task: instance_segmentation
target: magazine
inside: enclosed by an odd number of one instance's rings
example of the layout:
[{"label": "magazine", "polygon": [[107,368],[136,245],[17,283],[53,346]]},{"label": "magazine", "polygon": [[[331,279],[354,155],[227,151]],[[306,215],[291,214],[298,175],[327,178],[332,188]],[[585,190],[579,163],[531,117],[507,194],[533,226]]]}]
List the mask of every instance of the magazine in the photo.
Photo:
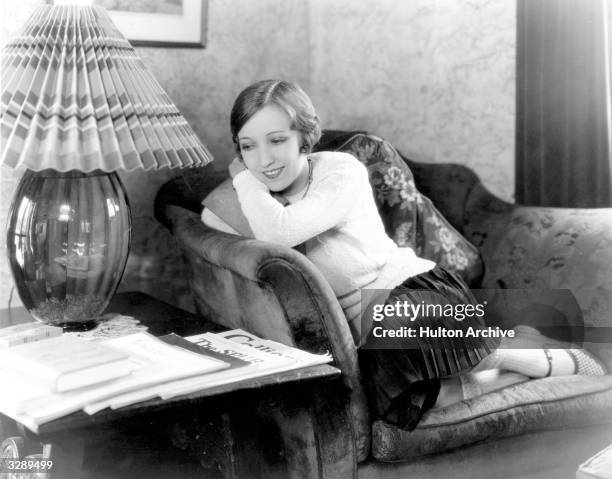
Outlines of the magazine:
[{"label": "magazine", "polygon": [[325,358],[330,362],[332,358],[328,351],[321,355],[314,354],[292,347],[288,346],[278,342],[263,339],[244,330],[240,329],[235,329],[217,334],[220,336],[251,348],[271,354],[276,356],[280,356],[299,363],[303,363],[309,365],[314,361]]}]

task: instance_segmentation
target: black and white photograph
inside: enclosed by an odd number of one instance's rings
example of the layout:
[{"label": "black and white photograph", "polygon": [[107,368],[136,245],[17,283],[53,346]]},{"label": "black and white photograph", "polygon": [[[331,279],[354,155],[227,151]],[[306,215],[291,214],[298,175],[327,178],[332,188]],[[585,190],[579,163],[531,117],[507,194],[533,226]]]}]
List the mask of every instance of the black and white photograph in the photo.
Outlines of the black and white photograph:
[{"label": "black and white photograph", "polygon": [[3,251],[0,262],[0,477],[50,479],[437,479],[612,479],[612,0],[3,0],[0,4],[0,201]]}]

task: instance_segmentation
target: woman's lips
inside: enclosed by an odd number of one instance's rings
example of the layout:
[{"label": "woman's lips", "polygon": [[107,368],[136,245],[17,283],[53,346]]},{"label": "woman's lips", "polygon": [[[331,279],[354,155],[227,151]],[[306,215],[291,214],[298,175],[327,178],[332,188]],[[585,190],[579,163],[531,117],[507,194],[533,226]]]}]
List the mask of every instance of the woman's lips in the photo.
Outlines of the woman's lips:
[{"label": "woman's lips", "polygon": [[282,172],[284,168],[285,167],[279,167],[281,168],[272,169],[264,171],[262,173],[267,179],[272,180],[276,179]]}]

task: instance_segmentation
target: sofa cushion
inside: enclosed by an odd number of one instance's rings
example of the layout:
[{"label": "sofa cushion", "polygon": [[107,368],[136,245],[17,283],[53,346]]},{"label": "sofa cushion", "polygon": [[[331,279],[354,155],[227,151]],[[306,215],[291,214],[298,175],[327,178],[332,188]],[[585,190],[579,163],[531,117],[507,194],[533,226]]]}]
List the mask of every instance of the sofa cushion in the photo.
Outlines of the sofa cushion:
[{"label": "sofa cushion", "polygon": [[481,441],[550,429],[582,426],[612,422],[612,375],[600,377],[584,376],[560,376],[532,380],[468,400],[462,401],[440,409],[433,409],[424,415],[417,428],[412,431],[405,431],[381,420],[375,421],[373,425],[372,456],[379,460],[389,462],[406,460],[428,454],[438,453]]},{"label": "sofa cushion", "polygon": [[542,479],[573,478],[577,466],[596,451],[601,450],[611,443],[610,424],[600,424],[592,426],[541,431],[477,443],[468,447],[462,447],[443,453],[424,456],[407,461],[387,463],[372,459],[360,465],[358,479],[396,479],[400,478],[437,479],[443,478],[464,479],[487,478],[538,478]]},{"label": "sofa cushion", "polygon": [[484,271],[477,248],[464,238],[435,207],[430,199],[420,193],[416,188],[411,170],[395,148],[388,142],[369,134],[357,133],[340,146],[336,150],[351,153],[361,161],[368,169],[377,205],[387,232],[399,246],[412,247],[419,256],[432,260],[445,268],[459,274],[470,285],[478,284]]},{"label": "sofa cushion", "polygon": [[242,212],[236,193],[233,187],[231,178],[227,178],[205,197],[202,201],[202,205],[211,211],[244,237],[254,238],[254,235],[250,227],[246,218]]}]

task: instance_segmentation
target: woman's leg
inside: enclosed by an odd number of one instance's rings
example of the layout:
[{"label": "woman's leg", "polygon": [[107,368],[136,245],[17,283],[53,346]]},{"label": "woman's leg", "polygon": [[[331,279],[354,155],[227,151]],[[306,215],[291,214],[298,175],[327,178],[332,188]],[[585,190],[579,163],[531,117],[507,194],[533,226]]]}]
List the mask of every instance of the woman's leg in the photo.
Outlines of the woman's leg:
[{"label": "woman's leg", "polygon": [[515,328],[516,338],[505,338],[499,348],[486,358],[469,372],[440,380],[440,390],[435,407],[444,407],[459,401],[484,394],[535,378],[550,376],[581,374],[599,375],[605,374],[605,370],[597,360],[584,350],[570,347],[573,345],[548,338],[535,329],[522,325]]},{"label": "woman's leg", "polygon": [[[423,308],[415,317],[409,317],[396,311],[375,325],[380,333],[401,331],[411,329],[419,334],[398,337],[394,334],[375,337],[372,329],[360,351],[361,369],[371,405],[375,415],[406,430],[412,430],[418,423],[422,415],[436,404],[441,384],[440,378],[455,376],[463,372],[467,372],[498,347],[500,339],[483,337],[467,337],[463,334],[450,335],[432,334],[420,334],[420,328],[432,331],[481,329],[485,327],[484,321],[477,316],[458,319],[451,315],[444,315],[441,311],[460,305],[476,304],[476,300],[467,287],[458,277],[439,268],[409,279],[389,293],[384,305],[418,305]],[[459,400],[463,397],[452,391],[453,384],[448,382],[444,395]],[[425,306],[435,306],[432,313],[423,312]]]},{"label": "woman's leg", "polygon": [[472,373],[492,369],[501,369],[516,372],[534,378],[542,377],[578,374],[601,375],[605,374],[605,370],[598,361],[583,349],[573,348],[571,344],[560,342],[544,336],[535,329],[528,326],[521,325],[515,328],[516,336],[512,338],[504,338],[498,349],[484,359],[472,369]]},{"label": "woman's leg", "polygon": [[494,369],[501,369],[520,373],[533,378],[537,378],[549,376],[571,375],[577,373],[575,364],[568,351],[561,349],[554,349],[532,348],[524,349],[515,347],[510,343],[502,346],[478,364],[472,371],[475,372]]}]

